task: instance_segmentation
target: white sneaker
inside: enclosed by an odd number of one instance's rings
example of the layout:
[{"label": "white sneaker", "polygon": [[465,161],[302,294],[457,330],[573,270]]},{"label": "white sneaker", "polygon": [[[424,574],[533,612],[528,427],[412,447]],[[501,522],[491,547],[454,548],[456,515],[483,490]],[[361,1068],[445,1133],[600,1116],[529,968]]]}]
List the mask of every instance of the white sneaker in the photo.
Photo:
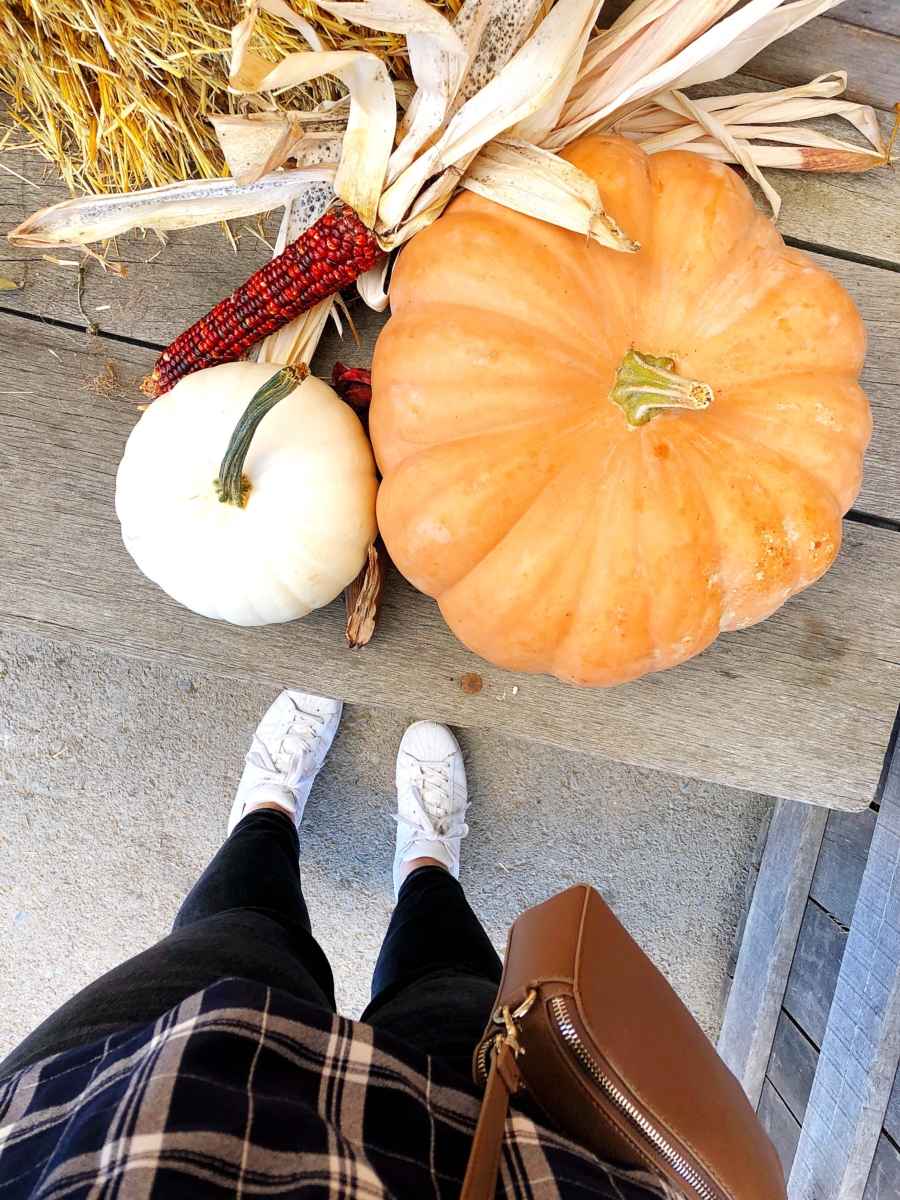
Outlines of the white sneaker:
[{"label": "white sneaker", "polygon": [[336,733],[342,713],[342,702],[292,690],[284,690],[264,716],[254,735],[229,819],[227,832],[229,836],[250,806],[266,801],[278,804],[294,817],[295,824],[299,826],[314,779],[322,765]]},{"label": "white sneaker", "polygon": [[395,895],[399,893],[402,881],[400,873],[403,864],[418,857],[431,857],[444,864],[455,879],[459,877],[459,852],[461,839],[469,832],[463,817],[468,806],[466,777],[462,754],[456,739],[446,726],[430,721],[418,721],[408,728],[401,742],[397,757],[396,780],[398,793],[397,840],[393,871]]}]

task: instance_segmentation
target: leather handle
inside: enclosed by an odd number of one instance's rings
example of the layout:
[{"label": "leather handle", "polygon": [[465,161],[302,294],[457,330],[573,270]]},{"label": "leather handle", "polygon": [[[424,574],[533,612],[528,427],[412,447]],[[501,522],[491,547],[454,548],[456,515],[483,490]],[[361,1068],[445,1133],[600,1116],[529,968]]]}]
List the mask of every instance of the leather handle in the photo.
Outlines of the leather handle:
[{"label": "leather handle", "polygon": [[514,1054],[508,1042],[503,1038],[491,1053],[491,1067],[459,1200],[494,1200],[497,1180],[502,1154],[503,1138],[510,1095],[515,1093],[518,1087],[519,1073]]}]

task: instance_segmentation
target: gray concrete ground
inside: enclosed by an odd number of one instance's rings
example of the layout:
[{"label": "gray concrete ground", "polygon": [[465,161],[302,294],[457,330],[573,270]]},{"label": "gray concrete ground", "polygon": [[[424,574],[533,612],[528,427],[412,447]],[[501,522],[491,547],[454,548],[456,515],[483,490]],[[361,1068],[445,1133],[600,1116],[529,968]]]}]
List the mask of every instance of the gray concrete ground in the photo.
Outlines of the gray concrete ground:
[{"label": "gray concrete ground", "polygon": [[[267,690],[6,633],[0,635],[0,1057],[74,991],[166,933],[179,904],[223,837],[228,811],[252,730],[274,696]],[[466,756],[473,804],[460,879],[499,948],[517,911],[582,878],[597,886],[638,941],[666,974],[712,1037],[719,1027],[718,1000],[755,836],[770,803],[765,797],[552,748],[483,729],[457,730]],[[392,906],[391,875],[394,756],[409,715],[348,707],[332,752],[313,790],[301,833],[303,875],[315,931],[334,965],[341,1011],[357,1016],[367,1000],[370,974]]]}]

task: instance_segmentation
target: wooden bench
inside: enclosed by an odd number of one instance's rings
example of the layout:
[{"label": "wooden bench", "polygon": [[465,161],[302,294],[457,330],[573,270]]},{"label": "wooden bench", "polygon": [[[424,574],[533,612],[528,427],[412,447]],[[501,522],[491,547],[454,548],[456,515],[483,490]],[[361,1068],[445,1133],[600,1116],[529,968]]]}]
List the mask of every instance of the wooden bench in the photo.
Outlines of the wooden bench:
[{"label": "wooden bench", "polygon": [[[860,176],[814,177],[771,172],[784,197],[781,231],[835,274],[853,295],[870,329],[870,346],[863,381],[875,414],[875,430],[857,508],[847,518],[840,558],[823,580],[758,627],[722,637],[702,655],[677,668],[610,691],[582,691],[549,678],[517,675],[489,666],[461,646],[445,627],[435,604],[392,575],[381,628],[370,646],[357,654],[346,650],[339,602],[300,622],[250,631],[208,621],[178,606],[141,575],[122,547],[113,505],[115,470],[142,399],[136,387],[158,350],[269,257],[255,221],[233,223],[234,252],[220,227],[175,233],[165,249],[153,234],[120,239],[117,248],[129,277],[106,276],[94,262],[84,271],[83,309],[100,334],[88,337],[78,305],[77,269],[48,262],[37,252],[0,247],[0,276],[26,284],[22,290],[0,292],[0,466],[4,480],[0,548],[0,626],[146,658],[162,658],[233,678],[291,684],[355,701],[458,723],[490,726],[635,763],[847,810],[866,807],[876,795],[900,693],[900,411],[895,400],[900,358],[900,180],[888,169]],[[850,68],[851,95],[879,105],[889,133],[891,104],[900,97],[900,58],[895,6],[888,0],[852,0],[840,20],[822,17],[754,61],[727,85],[742,90],[800,82],[839,64]],[[5,232],[31,210],[65,196],[33,153],[16,151],[0,161],[39,188],[0,170],[0,221]],[[335,359],[367,365],[381,319],[356,308],[362,346],[327,335],[313,366],[326,377]],[[485,685],[478,695],[463,695],[458,682],[467,671],[481,674]]]}]

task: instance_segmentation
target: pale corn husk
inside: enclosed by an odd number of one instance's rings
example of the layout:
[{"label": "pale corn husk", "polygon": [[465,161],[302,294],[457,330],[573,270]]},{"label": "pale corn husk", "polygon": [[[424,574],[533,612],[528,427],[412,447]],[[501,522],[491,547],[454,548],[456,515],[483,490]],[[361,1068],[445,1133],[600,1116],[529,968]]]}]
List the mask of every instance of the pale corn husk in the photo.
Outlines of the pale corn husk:
[{"label": "pale corn husk", "polygon": [[289,203],[304,204],[302,200],[332,196],[336,167],[326,165],[292,172],[277,171],[265,176],[250,187],[240,188],[232,178],[197,181],[191,180],[136,192],[83,197],[62,202],[33,214],[7,235],[13,244],[40,247],[74,245],[110,239],[137,227],[164,230],[187,228],[265,212]]},{"label": "pale corn husk", "polygon": [[286,56],[274,67],[249,47],[256,20],[259,0],[253,0],[248,16],[233,30],[233,53],[229,81],[236,91],[252,93],[272,92],[305,84],[324,75],[334,75],[349,89],[350,107],[335,184],[335,192],[356,210],[362,220],[370,227],[374,224],[394,136],[396,121],[396,100],[387,70],[377,57],[361,51],[296,52]]},{"label": "pale corn husk", "polygon": [[[621,249],[624,241],[628,249],[637,248],[603,209],[597,184],[584,173],[563,159],[531,144],[510,139],[495,139],[484,148],[467,170],[462,180],[462,186],[506,206],[543,220],[552,212],[553,222],[614,249]],[[569,203],[568,221],[564,220],[563,207]]]},{"label": "pale corn husk", "polygon": [[[821,76],[807,85],[770,92],[745,94],[690,101],[680,92],[664,92],[614,125],[614,131],[638,142],[649,154],[676,148],[692,150],[724,162],[740,163],[762,184],[777,216],[779,199],[758,171],[762,167],[839,172],[863,171],[886,163],[888,152],[872,108],[836,98],[846,85],[846,73],[836,72]],[[795,125],[795,121],[835,115],[845,119],[867,138],[872,149],[852,144],[812,128]]]},{"label": "pale corn husk", "polygon": [[330,296],[275,333],[270,335],[260,343],[256,356],[257,361],[287,365],[310,362],[330,316],[334,315],[335,296]]},{"label": "pale corn husk", "polygon": [[387,274],[390,263],[390,258],[386,257],[357,279],[357,290],[367,306],[378,312],[384,311],[388,306],[389,298],[386,286]]},{"label": "pale corn husk", "polygon": [[[604,61],[578,79],[571,98],[555,131],[544,143],[547,148],[558,150],[588,132],[629,104],[661,91],[706,82],[734,72],[767,45],[835,5],[842,0],[798,0],[779,9],[782,0],[751,0],[747,5],[718,22],[674,55],[648,72],[642,66],[642,48],[655,40],[653,25],[641,33],[629,50],[628,71],[624,73],[618,63]],[[681,0],[681,8],[701,28],[710,6],[719,7],[719,0]],[[679,26],[672,34],[673,42],[683,36]]]}]

